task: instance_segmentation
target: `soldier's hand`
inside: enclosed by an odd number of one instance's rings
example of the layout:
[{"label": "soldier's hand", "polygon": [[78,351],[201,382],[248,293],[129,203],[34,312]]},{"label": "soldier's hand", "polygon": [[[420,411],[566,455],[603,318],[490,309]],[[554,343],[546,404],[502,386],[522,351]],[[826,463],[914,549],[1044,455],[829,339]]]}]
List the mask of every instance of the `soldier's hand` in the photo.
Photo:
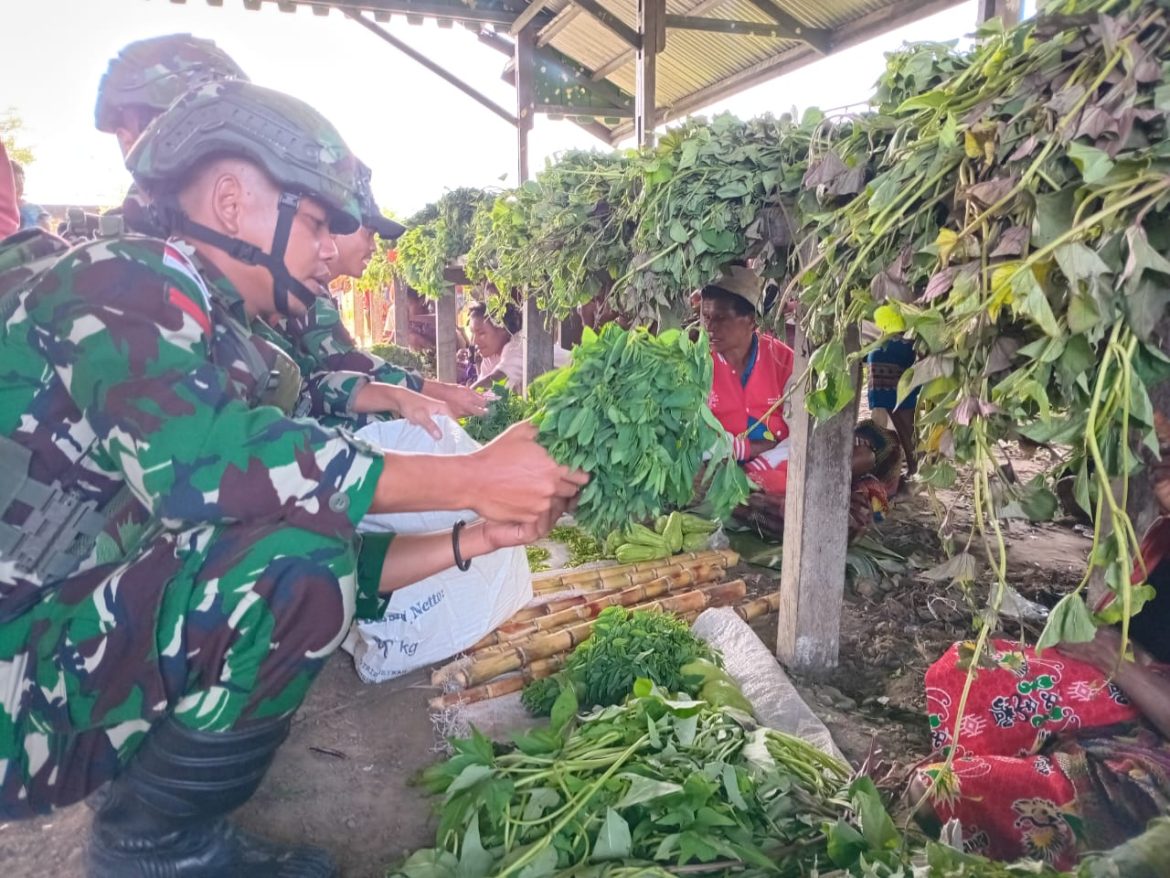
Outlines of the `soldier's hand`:
[{"label": "soldier's hand", "polygon": [[424,392],[433,397],[444,401],[448,406],[453,416],[457,418],[462,418],[485,415],[487,411],[488,402],[496,398],[494,394],[488,393],[482,394],[461,385],[428,381],[424,387]]},{"label": "soldier's hand", "polygon": [[557,464],[536,441],[537,428],[529,422],[522,422],[510,428],[482,449],[474,453],[477,482],[473,509],[486,520],[497,523],[533,525],[552,514],[566,502],[572,501],[589,479],[586,473]]},{"label": "soldier's hand", "polygon": [[547,513],[534,522],[523,524],[507,524],[491,521],[484,522],[484,536],[492,550],[511,547],[529,545],[547,536],[560,518],[569,508],[569,501],[558,498]]},{"label": "soldier's hand", "polygon": [[453,414],[447,403],[403,388],[400,396],[395,401],[394,412],[410,423],[424,429],[434,440],[442,439],[442,430],[434,421],[434,417],[454,418]]}]

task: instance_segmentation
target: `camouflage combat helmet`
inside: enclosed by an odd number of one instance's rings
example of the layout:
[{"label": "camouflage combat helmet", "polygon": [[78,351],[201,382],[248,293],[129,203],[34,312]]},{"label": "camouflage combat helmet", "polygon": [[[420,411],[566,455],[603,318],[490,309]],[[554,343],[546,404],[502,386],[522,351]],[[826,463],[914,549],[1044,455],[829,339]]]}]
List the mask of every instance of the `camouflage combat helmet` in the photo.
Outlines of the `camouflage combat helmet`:
[{"label": "camouflage combat helmet", "polygon": [[[151,123],[127,155],[126,165],[136,181],[152,196],[153,209],[169,232],[186,235],[221,248],[238,260],[266,266],[277,282],[277,308],[286,311],[289,292],[306,304],[313,302],[312,292],[289,276],[283,260],[291,224],[302,196],[312,197],[326,209],[333,234],[352,234],[362,225],[361,166],[332,124],[312,107],[288,95],[241,80],[226,80],[203,85],[185,94]],[[177,189],[193,169],[208,159],[226,156],[245,158],[263,169],[282,191],[273,243],[269,253],[258,252],[253,245],[225,236],[184,216],[177,203]]]},{"label": "camouflage combat helmet", "polygon": [[360,228],[362,212],[358,194],[361,190],[360,165],[332,124],[308,104],[280,92],[237,79],[206,84],[186,94],[147,128],[126,157],[126,166],[136,181],[150,192],[163,183],[180,180],[192,169],[212,156],[237,156],[251,160],[263,168],[274,181],[290,193],[315,197],[330,213],[330,229],[337,234],[349,234]]},{"label": "camouflage combat helmet", "polygon": [[114,133],[119,125],[121,110],[130,107],[141,107],[153,111],[152,116],[164,111],[181,95],[202,84],[225,79],[249,79],[236,62],[212,41],[194,37],[189,34],[173,34],[133,42],[125,47],[111,62],[100,83],[95,110],[96,128],[107,133]]}]

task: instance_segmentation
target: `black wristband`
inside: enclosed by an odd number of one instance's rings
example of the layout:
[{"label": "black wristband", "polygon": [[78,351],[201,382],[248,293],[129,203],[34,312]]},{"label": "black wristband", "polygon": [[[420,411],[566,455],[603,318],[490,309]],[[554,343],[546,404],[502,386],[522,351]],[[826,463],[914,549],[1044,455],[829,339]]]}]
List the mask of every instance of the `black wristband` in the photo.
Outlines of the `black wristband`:
[{"label": "black wristband", "polygon": [[452,536],[452,542],[453,554],[456,566],[460,571],[465,572],[469,570],[471,565],[471,559],[464,560],[461,553],[459,536],[461,531],[466,525],[465,521],[459,520],[453,525]]}]

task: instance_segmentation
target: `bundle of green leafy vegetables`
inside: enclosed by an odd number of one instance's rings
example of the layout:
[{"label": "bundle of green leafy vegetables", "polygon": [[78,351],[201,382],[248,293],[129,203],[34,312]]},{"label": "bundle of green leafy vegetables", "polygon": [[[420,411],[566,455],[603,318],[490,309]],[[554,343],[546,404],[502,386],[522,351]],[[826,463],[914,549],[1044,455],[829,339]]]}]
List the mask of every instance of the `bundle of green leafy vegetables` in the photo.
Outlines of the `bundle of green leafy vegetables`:
[{"label": "bundle of green leafy vegetables", "polygon": [[696,344],[676,329],[654,335],[643,329],[627,330],[610,323],[598,334],[586,328],[581,344],[573,349],[571,364],[540,377],[531,387],[532,419],[539,428],[538,440],[557,462],[591,473],[591,481],[581,492],[575,516],[579,525],[599,539],[625,522],[647,520],[667,508],[682,508],[692,501],[699,476],[717,516],[723,517],[746,498],[751,488],[732,455],[730,439],[705,403],[711,382],[712,364],[705,335]]},{"label": "bundle of green leafy vegetables", "polygon": [[[963,54],[936,44],[913,46],[893,57],[876,99],[876,113],[857,121],[851,134],[809,163],[808,175],[830,184],[861,156],[868,181],[849,203],[805,217],[805,229],[820,245],[798,277],[807,333],[822,344],[814,357],[810,409],[821,418],[846,406],[853,395],[844,340],[861,319],[872,319],[887,336],[911,338],[921,359],[903,378],[900,393],[921,386],[920,415],[932,459],[922,472],[929,485],[946,488],[956,480],[955,462],[974,463],[978,512],[1002,557],[1002,540],[992,524],[1002,511],[988,480],[996,441],[1017,436],[1074,446],[1078,462],[1074,494],[1097,523],[1090,568],[1100,567],[1118,597],[1108,621],[1126,621],[1152,592],[1129,584],[1139,539],[1112,484],[1140,471],[1140,450],[1130,444],[1134,435],[1157,455],[1149,389],[1170,376],[1170,363],[1163,350],[1170,291],[1170,120],[1170,9],[1149,0],[1056,0],[1017,28],[985,27],[975,48]],[[1067,596],[1052,614],[1042,643],[1091,638],[1093,621],[1079,593]],[[1056,508],[1042,483],[1008,496],[1019,510]]]},{"label": "bundle of green leafy vegetables", "polygon": [[406,221],[408,230],[396,241],[396,260],[390,264],[391,271],[424,296],[435,299],[454,287],[444,276],[444,270],[453,264],[470,249],[473,236],[473,220],[479,205],[492,202],[494,196],[479,189],[459,188],[445,193],[436,203],[429,205]]},{"label": "bundle of green leafy vegetables", "polygon": [[549,538],[566,546],[569,551],[569,557],[564,566],[570,568],[605,559],[607,555],[603,543],[575,526],[567,525],[559,525],[550,531]]},{"label": "bundle of green leafy vegetables", "polygon": [[596,618],[591,636],[573,651],[559,672],[549,677],[532,681],[523,689],[522,702],[533,715],[549,715],[562,689],[571,687],[581,708],[616,704],[626,697],[636,679],[645,678],[668,690],[697,694],[704,680],[696,676],[688,680],[683,668],[699,659],[715,661],[716,657],[708,645],[692,633],[688,624],[671,614],[613,606],[604,609]]},{"label": "bundle of green leafy vegetables", "polygon": [[715,279],[726,264],[792,246],[793,220],[810,143],[822,127],[823,116],[813,109],[798,122],[785,115],[778,119],[768,114],[745,122],[729,114],[691,120],[663,135],[655,148],[633,155],[630,171],[640,185],[630,185],[630,221],[633,226],[631,265],[613,289],[618,309],[649,319],[663,312],[687,313],[687,295]]},{"label": "bundle of green leafy vegetables", "polygon": [[389,343],[372,345],[369,352],[390,364],[405,369],[422,373],[428,368],[428,364],[422,356],[408,348]]},{"label": "bundle of green leafy vegetables", "polygon": [[486,414],[467,418],[462,422],[462,426],[471,438],[483,444],[488,443],[513,425],[525,419],[529,412],[529,406],[524,396],[511,391],[505,381],[499,381],[492,386],[491,391],[495,398],[488,402]]},{"label": "bundle of green leafy vegetables", "polygon": [[483,206],[476,214],[473,243],[467,257],[467,272],[473,280],[489,280],[501,293],[534,296],[542,309],[562,318],[575,308],[607,290],[618,275],[624,272],[630,263],[628,240],[631,230],[628,220],[628,202],[636,190],[637,177],[630,173],[628,154],[573,150],[563,154],[524,185]]}]

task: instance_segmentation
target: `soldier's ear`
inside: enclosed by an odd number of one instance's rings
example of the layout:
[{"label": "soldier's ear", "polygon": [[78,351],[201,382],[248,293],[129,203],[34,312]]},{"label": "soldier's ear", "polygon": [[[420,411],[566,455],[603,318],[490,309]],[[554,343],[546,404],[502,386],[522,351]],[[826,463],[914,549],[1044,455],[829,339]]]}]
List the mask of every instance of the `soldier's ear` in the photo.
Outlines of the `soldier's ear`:
[{"label": "soldier's ear", "polygon": [[245,187],[239,176],[229,171],[225,171],[215,175],[211,188],[211,198],[210,209],[217,222],[228,234],[235,235],[240,231],[245,204]]}]

